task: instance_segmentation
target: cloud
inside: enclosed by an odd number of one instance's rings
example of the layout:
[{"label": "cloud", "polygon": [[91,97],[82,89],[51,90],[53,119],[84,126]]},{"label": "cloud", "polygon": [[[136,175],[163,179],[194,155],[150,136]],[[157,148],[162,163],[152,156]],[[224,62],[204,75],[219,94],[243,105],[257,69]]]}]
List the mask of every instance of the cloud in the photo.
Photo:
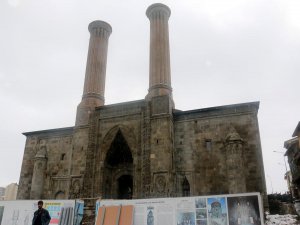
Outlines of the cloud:
[{"label": "cloud", "polygon": [[18,7],[20,5],[20,1],[22,0],[7,0],[7,2],[10,6],[14,7]]}]

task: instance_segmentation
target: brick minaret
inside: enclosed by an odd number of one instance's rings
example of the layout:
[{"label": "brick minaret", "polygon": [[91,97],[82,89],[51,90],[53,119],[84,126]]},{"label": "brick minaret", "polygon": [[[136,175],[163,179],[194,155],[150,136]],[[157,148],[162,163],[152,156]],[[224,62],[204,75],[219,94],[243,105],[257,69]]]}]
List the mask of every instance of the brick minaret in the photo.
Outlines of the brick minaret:
[{"label": "brick minaret", "polygon": [[170,16],[171,12],[169,8],[165,5],[157,3],[148,7],[146,14],[150,21],[150,65],[149,84],[149,88],[147,98],[150,99],[157,96],[169,95],[172,100],[171,74],[170,67],[169,35],[168,30],[168,20]]},{"label": "brick minaret", "polygon": [[148,7],[146,14],[150,21],[150,61],[149,90],[146,99],[148,102],[149,110],[145,120],[150,122],[145,122],[145,135],[147,138],[145,141],[145,159],[143,163],[144,166],[142,171],[143,175],[143,185],[150,190],[144,189],[145,197],[165,197],[174,195],[174,175],[173,171],[174,167],[173,162],[174,130],[174,124],[172,111],[174,107],[172,96],[170,64],[169,39],[168,28],[168,21],[171,11],[167,6],[157,3]]},{"label": "brick minaret", "polygon": [[102,21],[94,21],[90,23],[88,29],[90,33],[90,38],[86,69],[85,79],[84,86],[83,94],[81,103],[77,106],[76,126],[85,125],[88,123],[89,115],[96,107],[104,105],[105,78],[106,74],[107,51],[108,45],[108,40],[112,30],[111,26],[107,23]]}]

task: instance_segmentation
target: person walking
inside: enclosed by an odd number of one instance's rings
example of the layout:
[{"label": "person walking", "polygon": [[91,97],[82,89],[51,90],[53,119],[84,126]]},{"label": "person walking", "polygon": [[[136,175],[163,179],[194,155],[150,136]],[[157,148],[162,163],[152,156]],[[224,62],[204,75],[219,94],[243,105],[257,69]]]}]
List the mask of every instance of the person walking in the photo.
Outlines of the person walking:
[{"label": "person walking", "polygon": [[43,201],[39,200],[41,201],[38,201],[38,210],[35,211],[34,214],[32,222],[32,225],[48,225],[51,219],[51,218],[49,214],[48,210],[44,209],[43,206]]}]

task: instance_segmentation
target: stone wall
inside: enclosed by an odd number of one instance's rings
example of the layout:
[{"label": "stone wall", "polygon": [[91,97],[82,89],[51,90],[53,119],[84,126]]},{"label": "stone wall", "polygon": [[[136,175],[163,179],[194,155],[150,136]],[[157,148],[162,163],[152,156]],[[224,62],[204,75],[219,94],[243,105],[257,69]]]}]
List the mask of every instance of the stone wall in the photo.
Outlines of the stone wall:
[{"label": "stone wall", "polygon": [[[257,118],[258,103],[247,103],[243,104],[182,112],[180,111],[174,113],[175,127],[175,159],[177,187],[177,195],[181,196],[181,188],[184,177],[186,177],[190,185],[191,195],[207,195],[258,191],[265,194],[266,192],[262,157]],[[243,187],[230,191],[230,175],[241,176],[242,180],[234,178],[238,183],[245,182],[245,190]],[[235,162],[236,168],[229,168],[227,154],[234,154],[229,157]],[[232,148],[229,153],[227,147],[231,142]],[[240,155],[233,153],[240,151]]]},{"label": "stone wall", "polygon": [[55,198],[59,195],[64,198],[68,198],[69,186],[69,181],[72,157],[71,153],[73,138],[72,139],[73,128],[63,128],[52,130],[42,131],[23,133],[27,137],[23,159],[19,184],[18,199],[35,199],[46,198],[51,199]]},{"label": "stone wall", "polygon": [[[131,194],[133,198],[166,197],[225,194],[231,193],[260,192],[265,200],[266,191],[257,117],[258,103],[248,103],[187,111],[172,110],[172,102],[169,97],[153,97],[151,101],[143,100],[99,107],[90,116],[89,125],[76,127],[26,133],[27,138],[22,167],[18,199],[49,198],[118,198],[118,179],[123,176],[132,176],[132,187]],[[113,157],[117,158],[121,155],[127,159],[116,165],[112,165],[108,158]],[[42,172],[36,172],[35,168],[42,168]]]}]

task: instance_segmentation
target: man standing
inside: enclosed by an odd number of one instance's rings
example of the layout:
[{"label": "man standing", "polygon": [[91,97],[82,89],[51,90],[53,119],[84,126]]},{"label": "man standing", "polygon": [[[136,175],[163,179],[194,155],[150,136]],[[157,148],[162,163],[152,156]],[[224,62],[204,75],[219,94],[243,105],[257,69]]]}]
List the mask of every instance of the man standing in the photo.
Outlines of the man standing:
[{"label": "man standing", "polygon": [[41,201],[38,201],[38,211],[37,209],[34,213],[34,216],[32,221],[32,225],[48,225],[51,219],[50,215],[49,214],[48,210],[44,209],[43,206],[43,201],[39,200]]}]

